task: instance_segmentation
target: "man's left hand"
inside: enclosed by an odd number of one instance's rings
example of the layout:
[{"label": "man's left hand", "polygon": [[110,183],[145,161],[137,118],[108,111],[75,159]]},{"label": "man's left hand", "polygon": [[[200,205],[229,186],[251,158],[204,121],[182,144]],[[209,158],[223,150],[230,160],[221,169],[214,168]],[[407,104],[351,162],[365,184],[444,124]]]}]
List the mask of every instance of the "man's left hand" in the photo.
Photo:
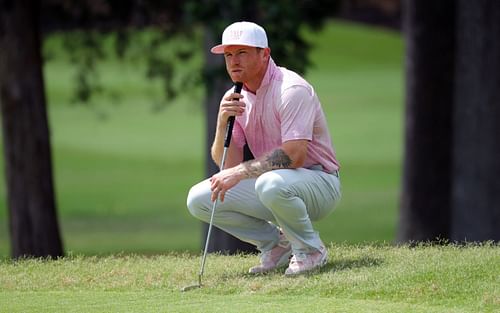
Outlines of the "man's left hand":
[{"label": "man's left hand", "polygon": [[226,169],[214,175],[210,178],[212,195],[211,193],[211,202],[215,201],[218,197],[222,203],[225,197],[226,192],[240,182],[243,176],[236,170],[236,166],[232,168]]}]

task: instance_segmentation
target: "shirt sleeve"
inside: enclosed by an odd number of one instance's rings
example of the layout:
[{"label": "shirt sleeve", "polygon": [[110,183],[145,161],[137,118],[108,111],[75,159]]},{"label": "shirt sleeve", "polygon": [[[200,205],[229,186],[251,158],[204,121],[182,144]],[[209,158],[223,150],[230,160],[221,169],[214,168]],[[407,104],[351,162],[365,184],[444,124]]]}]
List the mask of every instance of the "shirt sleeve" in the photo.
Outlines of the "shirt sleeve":
[{"label": "shirt sleeve", "polygon": [[315,109],[314,94],[307,87],[299,85],[295,85],[284,90],[282,94],[282,102],[279,108],[279,113],[281,121],[281,126],[282,142],[299,139],[312,140],[313,136],[313,130],[315,118]]}]

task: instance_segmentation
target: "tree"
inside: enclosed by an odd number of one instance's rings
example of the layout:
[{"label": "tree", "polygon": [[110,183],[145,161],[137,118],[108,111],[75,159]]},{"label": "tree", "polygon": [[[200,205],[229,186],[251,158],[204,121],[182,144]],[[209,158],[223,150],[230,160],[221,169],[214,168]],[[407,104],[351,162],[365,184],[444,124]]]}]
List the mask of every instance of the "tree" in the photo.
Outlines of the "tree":
[{"label": "tree", "polygon": [[[40,19],[44,20],[46,28],[56,27],[69,28],[80,26],[110,28],[122,25],[131,18],[139,16],[126,12],[143,13],[143,20],[150,25],[156,22],[159,14],[152,3],[141,8],[138,1],[108,1],[69,2],[64,0],[38,1],[19,0],[21,1],[0,1],[0,106],[1,106],[9,217],[12,257],[50,257],[54,258],[64,255],[57,217],[53,177],[50,138],[43,79],[40,37]],[[79,47],[88,47],[83,54],[81,71],[77,91],[78,99],[85,101],[96,88],[90,84],[87,75],[92,73],[95,58],[99,56],[99,46],[91,35],[84,37]],[[170,1],[166,7],[176,7],[179,3]],[[166,16],[165,12],[177,12],[173,10],[161,10],[162,17]],[[107,19],[106,13],[114,13],[113,19]],[[118,6],[126,10],[112,10]],[[166,84],[168,91],[171,85],[169,80]],[[166,78],[170,72],[166,70],[164,74]],[[124,41],[117,41],[120,45]]]},{"label": "tree", "polygon": [[398,241],[417,240],[434,240],[439,237],[448,239],[450,232],[450,216],[451,166],[452,116],[454,61],[455,46],[454,31],[455,19],[454,0],[441,1],[405,1],[404,32],[406,43],[406,100],[405,133],[401,206]]},{"label": "tree", "polygon": [[500,45],[497,40],[500,36],[500,3],[492,0],[475,1],[428,1],[406,0],[405,4],[406,14],[405,20],[407,45],[407,91],[406,136],[402,199],[398,241],[422,241],[440,238],[458,241],[469,241],[500,240],[500,184],[496,181],[500,171],[500,149],[498,142],[500,127]]},{"label": "tree", "polygon": [[500,2],[493,0],[470,1],[460,0],[458,6],[456,29],[457,44],[456,53],[453,123],[454,134],[453,141],[452,179],[453,183],[451,195],[452,213],[450,238],[459,241],[478,241],[491,240],[500,241],[500,184],[498,180],[500,173],[500,42]]},{"label": "tree", "polygon": [[40,43],[38,29],[38,2],[25,0],[17,1],[0,1],[0,105],[1,105],[8,201],[12,256],[16,258],[29,256],[42,257],[56,257],[64,255],[58,225],[52,175],[52,161],[50,147],[50,141],[43,81],[41,68]]}]

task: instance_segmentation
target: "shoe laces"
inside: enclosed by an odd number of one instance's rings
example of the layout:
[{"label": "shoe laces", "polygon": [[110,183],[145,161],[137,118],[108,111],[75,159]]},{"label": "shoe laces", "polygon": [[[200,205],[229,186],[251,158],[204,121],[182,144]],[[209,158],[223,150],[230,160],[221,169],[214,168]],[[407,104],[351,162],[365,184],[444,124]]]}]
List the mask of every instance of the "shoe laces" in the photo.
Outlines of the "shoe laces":
[{"label": "shoe laces", "polygon": [[295,264],[304,263],[307,259],[307,255],[304,253],[298,253],[293,255],[291,260],[291,264]]}]

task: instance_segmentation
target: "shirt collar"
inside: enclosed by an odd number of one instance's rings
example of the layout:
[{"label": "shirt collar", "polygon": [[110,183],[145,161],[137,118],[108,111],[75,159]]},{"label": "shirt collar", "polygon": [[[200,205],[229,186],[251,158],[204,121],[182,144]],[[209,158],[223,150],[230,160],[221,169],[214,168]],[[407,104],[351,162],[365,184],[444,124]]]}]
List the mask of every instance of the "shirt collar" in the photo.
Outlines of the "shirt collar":
[{"label": "shirt collar", "polygon": [[[256,91],[255,94],[257,94],[261,89],[269,84],[273,78],[274,74],[278,71],[278,67],[270,56],[269,60],[265,75],[264,76],[262,80],[260,85]],[[246,87],[245,84],[243,88],[243,89],[249,91]]]},{"label": "shirt collar", "polygon": [[267,69],[263,79],[259,88],[257,89],[260,89],[265,86],[269,84],[273,76],[277,69],[277,67],[273,59],[270,56]]}]

